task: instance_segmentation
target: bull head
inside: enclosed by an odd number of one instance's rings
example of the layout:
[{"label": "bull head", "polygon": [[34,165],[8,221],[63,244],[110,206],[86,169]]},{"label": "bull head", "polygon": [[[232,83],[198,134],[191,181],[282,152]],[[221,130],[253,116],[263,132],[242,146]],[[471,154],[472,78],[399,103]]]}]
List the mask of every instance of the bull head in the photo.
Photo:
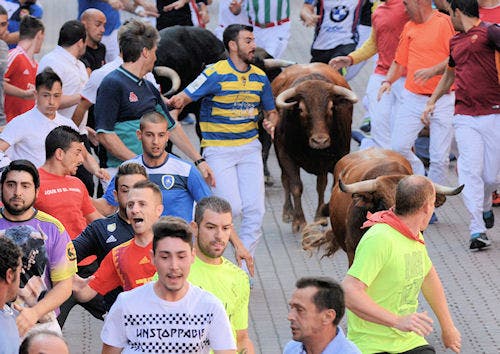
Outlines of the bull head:
[{"label": "bull head", "polygon": [[170,79],[171,83],[171,87],[169,91],[161,94],[164,96],[168,96],[177,92],[180,87],[181,83],[181,80],[179,74],[173,69],[169,67],[165,66],[158,66],[154,67],[154,72],[159,76],[164,77]]}]

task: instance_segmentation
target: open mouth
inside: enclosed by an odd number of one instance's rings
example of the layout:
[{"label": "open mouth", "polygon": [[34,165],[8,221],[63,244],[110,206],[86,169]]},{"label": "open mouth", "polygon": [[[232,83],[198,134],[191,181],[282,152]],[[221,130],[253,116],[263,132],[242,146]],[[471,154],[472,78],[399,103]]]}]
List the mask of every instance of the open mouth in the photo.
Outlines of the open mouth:
[{"label": "open mouth", "polygon": [[143,225],[144,223],[144,219],[142,218],[133,218],[132,220],[134,225],[139,226]]}]

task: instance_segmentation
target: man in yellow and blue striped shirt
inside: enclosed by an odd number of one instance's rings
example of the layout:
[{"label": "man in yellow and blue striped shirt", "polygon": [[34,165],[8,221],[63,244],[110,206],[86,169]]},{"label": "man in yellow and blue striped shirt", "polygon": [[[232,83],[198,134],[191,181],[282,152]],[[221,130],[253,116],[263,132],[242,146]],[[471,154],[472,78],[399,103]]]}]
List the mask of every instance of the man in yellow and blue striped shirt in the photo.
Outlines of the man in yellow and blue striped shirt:
[{"label": "man in yellow and blue striped shirt", "polygon": [[226,199],[231,203],[234,218],[241,215],[240,239],[253,256],[260,236],[263,216],[265,212],[263,170],[261,154],[261,145],[258,139],[258,113],[260,108],[267,114],[263,125],[272,136],[278,119],[270,84],[264,72],[252,64],[256,47],[251,26],[235,24],[227,27],[223,34],[224,44],[229,53],[229,58],[218,62],[208,67],[182,92],[172,97],[168,103],[172,108],[181,109],[190,102],[201,99],[200,125],[202,136],[201,145],[204,149],[203,155],[214,171],[217,183],[213,190],[214,194]]}]

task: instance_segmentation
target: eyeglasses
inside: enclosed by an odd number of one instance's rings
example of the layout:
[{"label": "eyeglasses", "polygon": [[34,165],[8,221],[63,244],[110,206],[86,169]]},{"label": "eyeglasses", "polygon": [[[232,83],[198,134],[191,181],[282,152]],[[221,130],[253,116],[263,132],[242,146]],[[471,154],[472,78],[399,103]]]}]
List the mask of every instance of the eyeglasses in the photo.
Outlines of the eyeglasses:
[{"label": "eyeglasses", "polygon": [[0,26],[2,27],[6,27],[8,25],[8,21],[4,21],[6,22],[0,22]]}]

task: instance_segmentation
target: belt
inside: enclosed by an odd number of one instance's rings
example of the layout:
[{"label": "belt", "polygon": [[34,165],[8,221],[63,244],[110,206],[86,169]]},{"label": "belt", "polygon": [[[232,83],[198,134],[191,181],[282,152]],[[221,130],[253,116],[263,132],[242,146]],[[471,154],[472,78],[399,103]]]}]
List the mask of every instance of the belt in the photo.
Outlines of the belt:
[{"label": "belt", "polygon": [[251,20],[250,21],[251,24],[260,28],[270,28],[272,27],[281,25],[290,21],[289,17],[275,22],[271,22],[263,24],[259,23],[260,22],[255,22]]}]

